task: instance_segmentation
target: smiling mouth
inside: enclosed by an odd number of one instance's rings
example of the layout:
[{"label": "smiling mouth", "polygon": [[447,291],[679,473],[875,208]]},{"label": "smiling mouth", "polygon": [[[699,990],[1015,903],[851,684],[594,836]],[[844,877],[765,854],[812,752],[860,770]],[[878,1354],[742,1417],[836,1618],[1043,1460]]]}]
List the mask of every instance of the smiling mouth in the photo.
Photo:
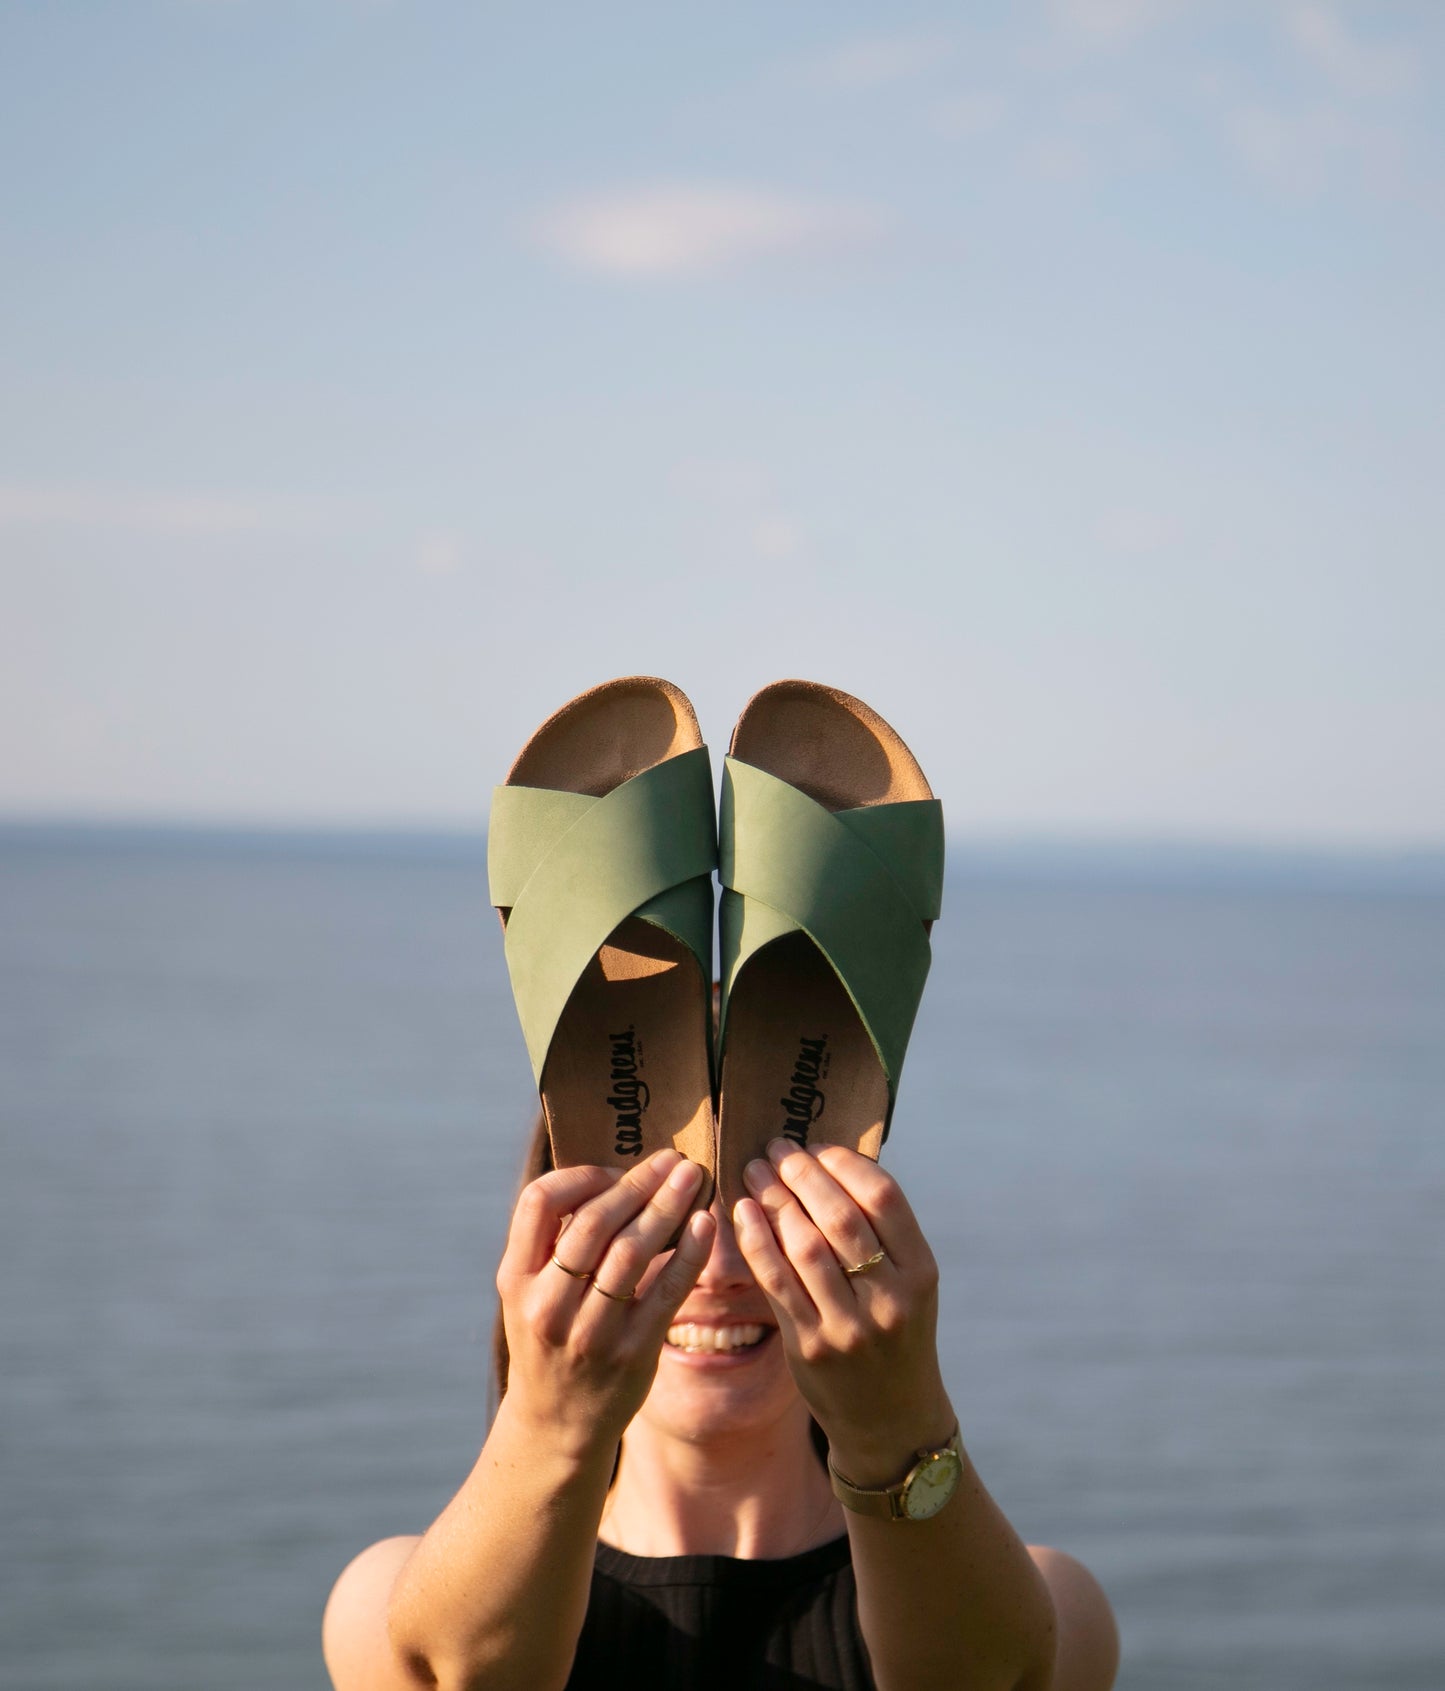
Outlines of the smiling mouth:
[{"label": "smiling mouth", "polygon": [[719,1326],[710,1326],[693,1323],[678,1323],[668,1329],[666,1340],[669,1347],[691,1353],[730,1354],[756,1348],[768,1337],[772,1329],[757,1323],[744,1323]]}]

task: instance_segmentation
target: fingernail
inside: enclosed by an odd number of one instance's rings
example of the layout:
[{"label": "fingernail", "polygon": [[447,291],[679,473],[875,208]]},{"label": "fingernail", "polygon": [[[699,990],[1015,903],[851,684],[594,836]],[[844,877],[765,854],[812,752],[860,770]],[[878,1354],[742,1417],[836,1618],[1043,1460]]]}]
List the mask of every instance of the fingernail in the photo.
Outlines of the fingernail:
[{"label": "fingernail", "polygon": [[695,1186],[702,1172],[697,1164],[684,1160],[669,1174],[666,1184],[668,1188],[679,1193],[689,1190]]},{"label": "fingernail", "polygon": [[651,1159],[652,1166],[660,1170],[666,1170],[682,1160],[679,1152],[673,1148],[669,1147],[656,1152]]},{"label": "fingernail", "polygon": [[780,1137],[772,1140],[767,1147],[767,1155],[773,1163],[777,1164],[793,1150],[798,1148],[789,1140]]},{"label": "fingernail", "polygon": [[764,1187],[772,1177],[772,1170],[769,1164],[759,1159],[755,1159],[746,1165],[744,1172],[744,1178],[747,1185],[756,1189]]}]

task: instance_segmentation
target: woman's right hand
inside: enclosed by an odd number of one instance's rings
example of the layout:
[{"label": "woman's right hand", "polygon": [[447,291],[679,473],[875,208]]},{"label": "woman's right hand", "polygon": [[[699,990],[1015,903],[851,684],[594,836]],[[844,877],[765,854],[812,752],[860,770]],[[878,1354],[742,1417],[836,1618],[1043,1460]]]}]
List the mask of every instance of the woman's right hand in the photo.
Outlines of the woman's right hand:
[{"label": "woman's right hand", "polygon": [[645,1399],[654,1378],[666,1332],[708,1260],[716,1222],[705,1210],[692,1215],[670,1255],[664,1251],[687,1215],[702,1176],[702,1169],[668,1148],[624,1174],[586,1165],[548,1172],[525,1187],[518,1201],[497,1278],[509,1356],[507,1397],[511,1414],[521,1413],[578,1452],[598,1443],[615,1444]]}]

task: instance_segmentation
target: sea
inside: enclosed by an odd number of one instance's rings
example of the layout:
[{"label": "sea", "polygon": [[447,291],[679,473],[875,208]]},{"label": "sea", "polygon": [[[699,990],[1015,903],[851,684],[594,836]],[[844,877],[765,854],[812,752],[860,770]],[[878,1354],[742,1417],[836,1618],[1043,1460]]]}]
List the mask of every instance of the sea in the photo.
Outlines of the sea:
[{"label": "sea", "polygon": [[[0,1684],[17,1691],[325,1691],[319,1618],[336,1574],[368,1542],[426,1528],[467,1472],[485,1435],[493,1280],[534,1101],[477,839],[9,827],[0,839]],[[885,1161],[907,1190],[943,1269],[941,1355],[973,1461],[1022,1535],[1078,1554],[1105,1584],[1122,1626],[1124,1691],[1441,1691],[1445,1686],[1445,875],[1434,865],[959,848]]]}]

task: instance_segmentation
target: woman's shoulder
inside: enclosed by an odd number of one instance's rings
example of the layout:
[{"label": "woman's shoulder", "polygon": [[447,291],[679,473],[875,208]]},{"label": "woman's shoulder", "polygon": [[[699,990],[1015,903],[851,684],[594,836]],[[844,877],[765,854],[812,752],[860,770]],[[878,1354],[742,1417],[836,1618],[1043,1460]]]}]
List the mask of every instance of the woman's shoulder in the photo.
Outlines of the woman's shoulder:
[{"label": "woman's shoulder", "polygon": [[1096,1578],[1080,1560],[1052,1547],[1029,1545],[1029,1553],[1046,1584],[1055,1610],[1057,1646],[1055,1673],[1058,1683],[1101,1691],[1113,1685],[1121,1659],[1118,1627],[1108,1598]]},{"label": "woman's shoulder", "polygon": [[322,1619],[322,1654],[336,1691],[415,1691],[415,1682],[394,1654],[387,1629],[388,1607],[397,1576],[420,1540],[415,1535],[385,1539],[360,1552],[345,1568],[334,1585]]}]

